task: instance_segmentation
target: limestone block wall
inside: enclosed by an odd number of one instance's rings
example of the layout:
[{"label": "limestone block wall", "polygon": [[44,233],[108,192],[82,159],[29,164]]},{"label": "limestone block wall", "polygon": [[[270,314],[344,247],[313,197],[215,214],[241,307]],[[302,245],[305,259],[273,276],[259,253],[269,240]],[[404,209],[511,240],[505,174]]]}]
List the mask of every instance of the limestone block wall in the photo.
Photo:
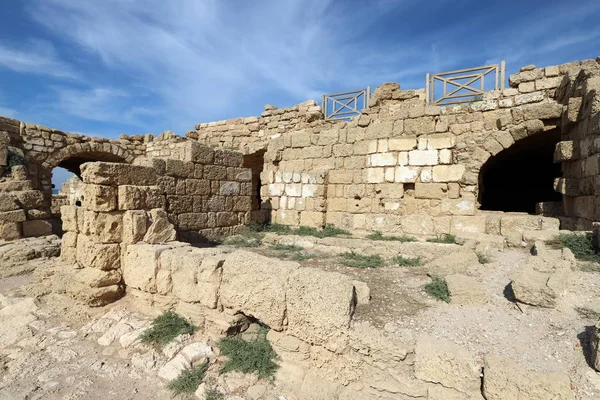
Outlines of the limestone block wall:
[{"label": "limestone block wall", "polygon": [[250,117],[197,124],[194,130],[187,132],[186,136],[207,145],[215,147],[221,147],[239,150],[253,141],[263,143],[265,138],[316,122],[324,120],[321,108],[313,99],[288,108],[278,108],[268,104],[260,117]]},{"label": "limestone block wall", "polygon": [[[208,125],[200,125],[195,132],[189,132],[188,137],[220,146],[257,147],[259,141],[266,150],[264,158],[262,201],[271,211],[271,220],[289,225],[308,224],[319,226],[328,223],[354,230],[431,234],[448,233],[457,225],[453,220],[489,215],[480,213],[481,171],[487,161],[521,140],[532,136],[553,135],[557,129],[564,130],[564,107],[576,93],[565,89],[574,87],[573,82],[581,71],[598,68],[596,59],[542,68],[527,65],[509,79],[510,88],[486,93],[481,100],[467,104],[445,107],[426,105],[424,90],[401,90],[399,84],[387,83],[375,89],[368,108],[348,122],[319,120],[286,128],[273,135],[251,134],[249,129],[228,128],[245,125],[241,120],[222,121],[211,126],[213,133],[209,133]],[[318,201],[312,201],[313,197],[302,196],[301,177],[308,174],[322,175],[324,182],[317,192]],[[570,215],[574,212],[548,203],[539,205],[538,210],[547,215]],[[580,129],[592,132],[588,126],[595,119],[591,118]],[[480,219],[474,219],[471,225],[482,226]],[[579,199],[579,203],[591,204],[589,200]],[[572,109],[577,100],[571,100]],[[493,229],[480,232],[492,233]]]},{"label": "limestone block wall", "polygon": [[594,222],[600,221],[600,75],[600,63],[589,60],[582,63],[578,71],[573,65],[573,74],[563,82],[557,91],[557,98],[563,106],[561,125],[562,141],[557,145],[554,157],[555,161],[562,163],[563,176],[555,181],[555,189],[563,194],[563,204],[566,218],[563,218],[564,225],[570,229],[592,229]]}]

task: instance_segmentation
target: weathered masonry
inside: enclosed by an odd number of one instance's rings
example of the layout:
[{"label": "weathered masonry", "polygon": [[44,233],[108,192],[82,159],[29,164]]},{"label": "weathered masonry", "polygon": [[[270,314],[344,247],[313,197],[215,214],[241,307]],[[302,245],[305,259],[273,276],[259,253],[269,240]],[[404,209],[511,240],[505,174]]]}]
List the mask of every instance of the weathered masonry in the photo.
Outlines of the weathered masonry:
[{"label": "weathered masonry", "polygon": [[[503,236],[511,243],[520,243],[524,231],[558,229],[546,216],[559,217],[563,229],[591,229],[600,216],[600,66],[598,59],[541,68],[528,66],[509,78],[510,89],[487,91],[482,98],[463,105],[443,107],[427,105],[425,90],[401,90],[397,83],[385,83],[376,89],[361,114],[347,121],[326,120],[317,102],[309,101],[284,110],[268,105],[261,116],[200,124],[183,138],[173,134],[122,136],[119,141],[74,135],[6,118],[0,118],[0,165],[4,172],[0,181],[0,238],[7,239],[45,234],[51,230],[51,170],[59,165],[81,175],[81,164],[95,161],[131,164],[155,169],[156,181],[144,183],[140,193],[156,202],[143,209],[163,209],[182,240],[190,241],[228,234],[252,219],[292,225],[323,226],[328,223],[356,231],[376,231],[424,235],[447,233]],[[127,189],[107,175],[107,184],[121,196]],[[84,193],[84,203],[91,200]]]}]

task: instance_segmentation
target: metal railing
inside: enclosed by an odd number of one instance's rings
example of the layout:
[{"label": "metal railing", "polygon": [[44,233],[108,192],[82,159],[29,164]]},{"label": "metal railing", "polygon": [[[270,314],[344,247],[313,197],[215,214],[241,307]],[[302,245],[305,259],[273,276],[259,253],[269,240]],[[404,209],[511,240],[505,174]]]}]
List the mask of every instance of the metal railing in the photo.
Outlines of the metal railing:
[{"label": "metal railing", "polygon": [[339,119],[347,119],[353,116],[360,114],[361,110],[367,108],[370,95],[370,87],[355,91],[346,92],[327,95],[322,95],[322,110],[326,120]]},{"label": "metal railing", "polygon": [[[426,74],[426,86],[427,104],[436,105],[448,105],[472,102],[477,96],[481,96],[487,91],[501,89],[505,89],[505,60],[498,64],[433,74]],[[485,77],[489,74],[493,74],[493,89],[486,87]],[[440,97],[436,99],[436,82],[443,84],[442,92]]]}]

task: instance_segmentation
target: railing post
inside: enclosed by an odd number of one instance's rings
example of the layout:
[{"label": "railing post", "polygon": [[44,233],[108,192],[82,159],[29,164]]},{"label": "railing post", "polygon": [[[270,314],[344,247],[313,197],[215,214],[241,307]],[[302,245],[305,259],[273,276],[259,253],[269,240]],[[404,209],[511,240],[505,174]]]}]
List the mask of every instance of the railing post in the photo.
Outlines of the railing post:
[{"label": "railing post", "polygon": [[501,89],[504,90],[505,88],[505,63],[504,59],[501,63]]},{"label": "railing post", "polygon": [[426,76],[426,89],[425,87],[426,93],[426,104],[430,105],[430,73],[427,73]]}]

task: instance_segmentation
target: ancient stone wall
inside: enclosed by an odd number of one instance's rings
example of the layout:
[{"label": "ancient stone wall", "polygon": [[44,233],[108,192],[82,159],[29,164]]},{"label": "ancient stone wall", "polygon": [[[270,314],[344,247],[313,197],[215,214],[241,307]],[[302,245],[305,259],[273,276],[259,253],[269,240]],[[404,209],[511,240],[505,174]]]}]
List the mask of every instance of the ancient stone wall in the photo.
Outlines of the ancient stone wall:
[{"label": "ancient stone wall", "polygon": [[[577,226],[588,229],[594,219],[590,177],[598,174],[591,166],[595,157],[592,144],[598,122],[598,110],[594,109],[592,76],[599,65],[595,59],[543,68],[527,66],[509,79],[511,88],[486,93],[483,98],[464,105],[441,107],[426,105],[424,90],[403,90],[396,84],[384,84],[376,89],[367,109],[347,122],[318,119],[306,124],[299,124],[271,135],[269,130],[247,129],[244,120],[221,121],[210,126],[201,124],[186,136],[214,145],[238,147],[246,153],[255,148],[266,148],[264,168],[261,177],[263,206],[271,210],[271,221],[283,224],[321,226],[327,223],[357,231],[378,231],[428,235],[451,233],[495,234],[499,229],[494,222],[503,217],[502,213],[480,211],[481,171],[487,161],[524,139],[534,137],[554,137],[557,129],[579,133],[587,160],[587,187],[566,199],[564,211],[552,203],[538,204],[538,213],[561,217],[569,227],[576,226],[563,216],[577,216],[589,222]],[[583,162],[569,159],[570,164],[563,167],[569,178],[582,177],[581,172],[574,173],[574,164],[580,170]],[[570,100],[571,117],[584,121],[577,130],[564,123]],[[589,93],[585,115],[573,110],[577,102],[581,103],[585,93]],[[539,217],[537,222],[525,223],[542,229]],[[556,188],[566,187],[566,181],[561,179]]]}]

